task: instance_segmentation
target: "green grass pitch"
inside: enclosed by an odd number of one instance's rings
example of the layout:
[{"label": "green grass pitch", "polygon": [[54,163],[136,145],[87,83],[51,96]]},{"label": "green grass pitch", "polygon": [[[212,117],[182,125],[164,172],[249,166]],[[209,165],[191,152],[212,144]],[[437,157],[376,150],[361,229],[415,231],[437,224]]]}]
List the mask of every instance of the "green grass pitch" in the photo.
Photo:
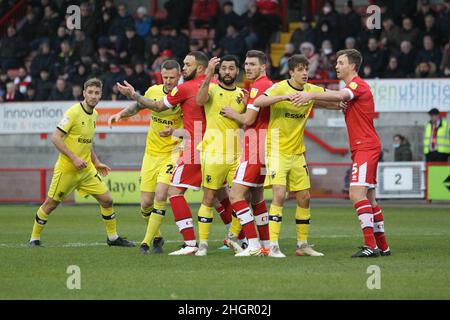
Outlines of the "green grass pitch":
[{"label": "green grass pitch", "polygon": [[[361,232],[354,213],[351,207],[333,207],[313,206],[310,240],[316,249],[325,253],[325,257],[295,257],[295,241],[294,209],[291,204],[284,212],[280,245],[287,259],[276,259],[265,257],[235,258],[230,251],[218,251],[225,234],[225,229],[217,215],[212,229],[210,247],[207,257],[182,256],[168,256],[167,253],[178,248],[182,241],[169,209],[161,231],[166,241],[164,255],[140,255],[138,248],[106,247],[104,226],[97,206],[62,206],[53,213],[41,237],[46,248],[30,249],[27,245],[37,206],[0,206],[0,299],[249,299],[450,299],[450,212],[444,208],[384,208],[387,237],[393,252],[392,256],[358,260],[350,258],[362,241]],[[138,243],[144,237],[145,227],[137,206],[116,206],[119,233]],[[66,285],[69,275],[66,268],[71,265],[79,266],[81,273],[81,289],[69,290]],[[371,265],[379,266],[381,273],[381,289],[368,289],[366,282],[371,275],[366,270]],[[192,206],[194,214],[198,207]]]}]

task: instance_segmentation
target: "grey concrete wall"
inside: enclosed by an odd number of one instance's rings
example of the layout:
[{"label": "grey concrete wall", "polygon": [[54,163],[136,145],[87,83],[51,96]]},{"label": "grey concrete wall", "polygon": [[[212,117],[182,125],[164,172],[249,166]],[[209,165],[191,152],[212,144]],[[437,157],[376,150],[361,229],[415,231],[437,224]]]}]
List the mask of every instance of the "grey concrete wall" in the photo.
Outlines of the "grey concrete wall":
[{"label": "grey concrete wall", "polygon": [[[49,137],[42,141],[39,134],[25,134],[23,135],[0,135],[0,167],[16,167],[21,168],[52,167],[57,157],[57,152],[51,142]],[[423,126],[428,120],[428,115],[424,113],[382,113],[375,122],[377,130],[380,136],[384,150],[384,161],[393,160],[392,136],[398,133],[406,136],[411,142],[414,160],[423,160],[422,148]],[[133,167],[139,167],[142,158],[145,145],[146,134],[107,134],[105,139],[95,138],[95,149],[99,157],[106,163],[116,168]],[[334,147],[339,148],[348,148],[347,133],[344,127],[336,128],[328,126],[328,119],[333,118],[343,117],[342,113],[336,111],[316,110],[313,119],[309,119],[308,129],[313,133]],[[349,154],[343,157],[335,154],[331,154],[307,138],[305,138],[307,149],[307,161],[312,162],[350,162]]]}]

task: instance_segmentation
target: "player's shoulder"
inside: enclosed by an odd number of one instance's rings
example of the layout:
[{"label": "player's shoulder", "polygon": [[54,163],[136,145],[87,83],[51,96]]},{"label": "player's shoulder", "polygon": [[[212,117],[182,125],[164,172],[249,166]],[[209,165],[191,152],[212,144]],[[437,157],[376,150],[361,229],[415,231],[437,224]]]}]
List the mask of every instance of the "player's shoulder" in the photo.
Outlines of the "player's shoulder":
[{"label": "player's shoulder", "polygon": [[157,85],[153,85],[148,88],[145,93],[144,96],[147,97],[151,95],[156,93],[160,93],[163,92],[163,84],[155,84]]},{"label": "player's shoulder", "polygon": [[306,92],[323,92],[326,90],[323,87],[315,85],[310,83],[306,83],[304,87]]},{"label": "player's shoulder", "polygon": [[369,86],[367,82],[363,79],[358,76],[356,77],[355,77],[349,82],[347,86],[349,87],[353,90],[355,90],[360,87],[367,87]]},{"label": "player's shoulder", "polygon": [[81,103],[79,101],[68,108],[65,113],[67,114],[65,115],[75,115],[81,113],[82,109]]}]

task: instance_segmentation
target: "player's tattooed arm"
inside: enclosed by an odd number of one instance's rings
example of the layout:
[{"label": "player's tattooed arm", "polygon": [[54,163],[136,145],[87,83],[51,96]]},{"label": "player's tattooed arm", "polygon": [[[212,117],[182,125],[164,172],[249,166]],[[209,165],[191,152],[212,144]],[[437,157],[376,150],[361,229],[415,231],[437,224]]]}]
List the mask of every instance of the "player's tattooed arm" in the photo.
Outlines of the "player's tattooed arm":
[{"label": "player's tattooed arm", "polygon": [[163,104],[165,103],[161,100],[159,101],[155,101],[151,99],[149,99],[143,96],[136,92],[135,91],[134,87],[126,81],[124,81],[124,84],[116,83],[117,86],[119,91],[120,92],[124,95],[130,99],[135,100],[139,105],[152,110],[155,111],[159,112],[167,109],[169,108]]},{"label": "player's tattooed arm", "polygon": [[133,104],[119,112],[113,115],[108,118],[108,124],[110,127],[115,123],[119,122],[121,119],[130,117],[136,114],[140,111],[140,110],[145,109],[137,103],[133,103]]},{"label": "player's tattooed arm", "polygon": [[209,86],[211,81],[214,76],[214,72],[216,67],[219,63],[220,62],[220,58],[214,57],[210,59],[206,72],[206,76],[202,83],[196,96],[196,103],[201,106],[207,103],[207,102],[209,98],[208,92]]},{"label": "player's tattooed arm", "polygon": [[62,129],[57,128],[54,132],[51,138],[51,142],[54,144],[58,151],[65,155],[67,157],[71,160],[76,169],[80,170],[85,168],[87,167],[87,163],[81,158],[74,154],[67,146],[64,141],[64,140],[66,133],[61,130]]}]

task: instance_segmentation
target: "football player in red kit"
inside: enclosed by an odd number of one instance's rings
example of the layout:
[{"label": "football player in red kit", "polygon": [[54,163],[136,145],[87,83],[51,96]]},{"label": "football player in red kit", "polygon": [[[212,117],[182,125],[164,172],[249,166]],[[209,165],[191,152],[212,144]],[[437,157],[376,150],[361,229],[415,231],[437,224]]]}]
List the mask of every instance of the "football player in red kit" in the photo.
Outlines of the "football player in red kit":
[{"label": "football player in red kit", "polygon": [[386,256],[391,254],[384,232],[384,223],[382,211],[377,204],[375,194],[377,167],[381,152],[381,143],[373,124],[373,120],[375,112],[374,101],[369,85],[357,75],[362,62],[362,57],[360,52],[354,49],[338,51],[336,69],[338,78],[346,83],[346,87],[338,91],[300,93],[294,98],[295,104],[300,105],[308,101],[318,99],[333,102],[339,101],[348,103],[344,112],[352,157],[352,171],[349,194],[357,213],[364,237],[364,246],[351,257],[361,257]]}]

